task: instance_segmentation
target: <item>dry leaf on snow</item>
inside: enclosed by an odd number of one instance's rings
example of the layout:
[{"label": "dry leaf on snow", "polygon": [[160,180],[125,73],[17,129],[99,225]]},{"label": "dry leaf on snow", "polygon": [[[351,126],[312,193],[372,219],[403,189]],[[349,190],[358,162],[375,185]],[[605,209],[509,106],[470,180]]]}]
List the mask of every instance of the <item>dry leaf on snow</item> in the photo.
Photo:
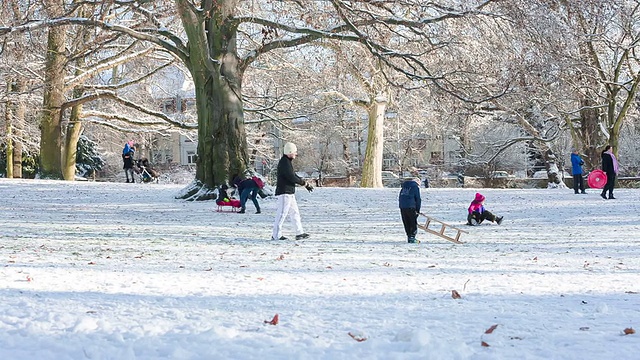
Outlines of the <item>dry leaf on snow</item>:
[{"label": "dry leaf on snow", "polygon": [[498,326],[498,324],[494,324],[496,325],[493,325],[488,329],[485,331],[485,334],[491,334]]},{"label": "dry leaf on snow", "polygon": [[271,321],[265,320],[264,323],[267,324],[273,325],[277,325],[279,321],[279,316],[280,315],[276,314],[275,315]]},{"label": "dry leaf on snow", "polygon": [[632,328],[625,328],[623,331],[625,336],[626,335],[635,334],[635,330]]},{"label": "dry leaf on snow", "polygon": [[461,297],[461,296],[456,290],[452,290],[452,298],[455,299],[460,299]]},{"label": "dry leaf on snow", "polygon": [[363,336],[355,335],[353,333],[349,332],[348,335],[358,342],[362,342],[367,340],[367,338]]}]

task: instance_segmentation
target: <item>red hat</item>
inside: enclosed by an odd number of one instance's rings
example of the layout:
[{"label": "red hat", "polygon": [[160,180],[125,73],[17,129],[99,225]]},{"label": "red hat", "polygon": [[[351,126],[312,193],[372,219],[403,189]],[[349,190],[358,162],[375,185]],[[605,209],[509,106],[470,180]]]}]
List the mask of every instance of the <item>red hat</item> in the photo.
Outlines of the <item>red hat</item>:
[{"label": "red hat", "polygon": [[481,202],[485,200],[485,196],[481,195],[483,194],[477,193],[476,193],[475,197],[475,201],[477,202]]}]

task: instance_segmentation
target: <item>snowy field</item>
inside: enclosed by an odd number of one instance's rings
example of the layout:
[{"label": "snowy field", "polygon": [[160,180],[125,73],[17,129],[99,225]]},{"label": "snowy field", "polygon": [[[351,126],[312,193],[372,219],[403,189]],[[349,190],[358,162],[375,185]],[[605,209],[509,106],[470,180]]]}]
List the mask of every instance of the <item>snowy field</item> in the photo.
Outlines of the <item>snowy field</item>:
[{"label": "snowy field", "polygon": [[[214,202],[186,202],[173,199],[181,185],[41,181],[0,179],[0,258],[4,266],[0,270],[0,359],[451,359],[640,359],[640,333],[624,334],[640,328],[640,190],[616,189],[616,200],[603,200],[595,189],[584,195],[574,195],[572,190],[517,190],[483,189],[487,208],[504,217],[504,223],[467,227],[460,246],[422,231],[417,235],[422,244],[406,244],[397,204],[397,189],[354,189],[318,188],[311,194],[299,188],[297,196],[305,229],[312,237],[302,241],[269,241],[276,204],[275,199],[262,200],[263,213],[258,215],[250,202],[246,214],[218,213]],[[477,189],[422,189],[423,211],[448,223],[463,225],[467,207]],[[291,223],[285,222],[284,235],[293,238]],[[267,324],[278,313],[278,325]],[[462,298],[452,298],[455,289]]]}]

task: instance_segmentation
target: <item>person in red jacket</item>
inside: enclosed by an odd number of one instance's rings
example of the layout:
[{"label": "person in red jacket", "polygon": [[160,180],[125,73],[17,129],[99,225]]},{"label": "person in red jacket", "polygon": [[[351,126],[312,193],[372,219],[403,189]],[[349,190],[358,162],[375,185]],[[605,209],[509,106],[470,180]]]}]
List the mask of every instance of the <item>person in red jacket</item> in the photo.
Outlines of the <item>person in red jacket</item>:
[{"label": "person in red jacket", "polygon": [[502,216],[497,216],[492,213],[484,208],[485,195],[484,197],[481,193],[476,193],[475,198],[471,203],[468,209],[467,225],[477,225],[481,224],[484,220],[488,220],[492,222],[496,222],[499,226],[502,222],[503,218]]}]

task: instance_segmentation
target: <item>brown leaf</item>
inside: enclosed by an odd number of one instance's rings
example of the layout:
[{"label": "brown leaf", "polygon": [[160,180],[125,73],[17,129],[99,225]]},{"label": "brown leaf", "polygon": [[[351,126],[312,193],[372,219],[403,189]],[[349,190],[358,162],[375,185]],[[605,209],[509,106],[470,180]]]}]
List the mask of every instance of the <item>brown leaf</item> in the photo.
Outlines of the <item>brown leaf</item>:
[{"label": "brown leaf", "polygon": [[92,261],[87,264],[89,265],[95,265],[96,263]]},{"label": "brown leaf", "polygon": [[632,328],[625,328],[623,331],[625,335],[635,334],[635,330]]},{"label": "brown leaf", "polygon": [[365,337],[355,335],[350,332],[349,331],[348,335],[358,342],[362,342],[367,340],[367,338]]},{"label": "brown leaf", "polygon": [[532,259],[533,261],[537,261],[538,260],[537,256]]},{"label": "brown leaf", "polygon": [[481,341],[481,346],[485,347],[489,347],[490,345],[484,341]]},{"label": "brown leaf", "polygon": [[461,296],[456,290],[452,290],[452,298],[455,299],[460,299],[461,297]]},{"label": "brown leaf", "polygon": [[284,260],[285,256],[284,258],[284,255],[281,254],[278,258],[275,259],[278,260]]},{"label": "brown leaf", "polygon": [[498,326],[498,324],[494,324],[496,325],[493,325],[485,331],[485,334],[491,334]]},{"label": "brown leaf", "polygon": [[277,325],[279,321],[279,317],[278,314],[275,314],[275,315],[271,321],[265,320],[264,323],[267,324],[273,325]]}]

